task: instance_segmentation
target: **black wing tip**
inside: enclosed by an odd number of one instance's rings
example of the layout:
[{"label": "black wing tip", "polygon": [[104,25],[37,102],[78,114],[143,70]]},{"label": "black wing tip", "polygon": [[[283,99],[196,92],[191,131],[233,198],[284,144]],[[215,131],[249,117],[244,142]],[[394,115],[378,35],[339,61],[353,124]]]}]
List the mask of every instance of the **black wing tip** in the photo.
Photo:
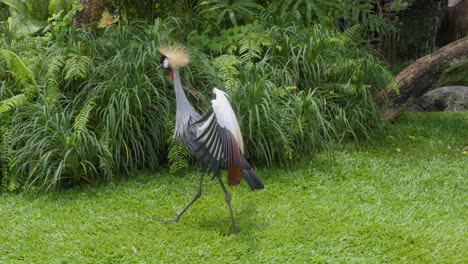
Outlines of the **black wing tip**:
[{"label": "black wing tip", "polygon": [[255,181],[255,185],[253,186],[251,186],[252,191],[259,190],[261,190],[265,188],[263,184],[258,177],[257,179],[256,177]]},{"label": "black wing tip", "polygon": [[252,188],[251,186],[251,189],[253,191],[260,190],[264,189],[263,183],[262,185],[258,186],[257,184],[256,186]]},{"label": "black wing tip", "polygon": [[248,162],[243,158],[241,160],[242,171],[242,175],[244,179],[245,179],[249,186],[252,191],[264,189],[265,188],[262,182],[255,173]]},{"label": "black wing tip", "polygon": [[244,169],[243,172],[243,178],[245,179],[249,186],[252,191],[264,189],[264,186],[260,179],[257,176],[251,169],[247,170]]}]

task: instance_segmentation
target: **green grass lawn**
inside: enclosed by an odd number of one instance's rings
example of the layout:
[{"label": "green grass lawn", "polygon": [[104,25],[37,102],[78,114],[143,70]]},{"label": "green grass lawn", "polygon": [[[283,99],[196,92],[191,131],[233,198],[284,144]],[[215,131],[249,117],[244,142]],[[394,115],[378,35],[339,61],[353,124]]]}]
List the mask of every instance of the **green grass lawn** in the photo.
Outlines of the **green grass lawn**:
[{"label": "green grass lawn", "polygon": [[468,145],[468,113],[407,114],[397,125],[388,125],[374,142],[357,145],[352,144],[322,153],[289,167],[256,169],[267,187],[262,191],[250,192],[246,184],[230,189],[233,199],[233,209],[240,234],[236,236],[231,234],[230,222],[222,191],[216,181],[206,180],[203,196],[187,212],[178,223],[164,224],[156,218],[172,218],[195,193],[198,180],[198,172],[194,169],[176,176],[163,172],[152,175],[143,175],[127,180],[83,190],[73,190],[45,195],[7,194],[0,195],[0,263],[468,263],[467,198],[468,155],[460,149]]}]

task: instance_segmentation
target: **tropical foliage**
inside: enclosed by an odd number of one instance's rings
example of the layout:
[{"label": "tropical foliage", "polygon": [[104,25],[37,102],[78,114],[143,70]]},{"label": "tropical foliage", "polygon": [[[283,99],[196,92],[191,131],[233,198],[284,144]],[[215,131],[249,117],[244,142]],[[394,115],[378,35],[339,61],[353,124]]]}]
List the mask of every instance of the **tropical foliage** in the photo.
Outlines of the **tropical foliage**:
[{"label": "tropical foliage", "polygon": [[[217,87],[227,91],[237,113],[247,146],[247,157],[254,164],[286,163],[337,142],[370,138],[380,122],[372,97],[390,85],[396,88],[392,76],[365,39],[371,25],[388,22],[377,19],[367,5],[352,12],[369,12],[369,19],[353,20],[345,27],[337,26],[333,17],[352,18],[346,5],[325,1],[270,1],[194,1],[173,9],[174,3],[164,2],[159,6],[147,4],[153,8],[152,12],[140,12],[128,1],[114,1],[113,22],[102,28],[73,26],[73,18],[85,7],[74,1],[53,1],[1,0],[0,10],[11,18],[0,23],[0,40],[4,44],[0,54],[0,146],[1,185],[7,190],[55,190],[78,185],[84,186],[145,170],[154,171],[168,165],[172,174],[187,167],[193,161],[181,144],[172,138],[175,108],[172,84],[164,71],[158,68],[160,55],[157,47],[166,42],[182,42],[190,49],[192,64],[182,71],[183,84],[190,99],[201,112],[207,108],[212,88]],[[184,10],[191,10],[189,18],[175,18]],[[143,21],[152,15],[159,17],[151,22]]]}]

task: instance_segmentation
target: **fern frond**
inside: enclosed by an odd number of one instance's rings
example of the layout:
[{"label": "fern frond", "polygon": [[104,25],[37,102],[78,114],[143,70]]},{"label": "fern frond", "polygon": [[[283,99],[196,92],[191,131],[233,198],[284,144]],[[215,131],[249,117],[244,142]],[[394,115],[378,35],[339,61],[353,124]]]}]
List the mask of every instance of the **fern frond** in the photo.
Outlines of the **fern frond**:
[{"label": "fern frond", "polygon": [[27,83],[31,84],[37,88],[37,84],[35,80],[34,76],[32,72],[18,56],[13,52],[8,50],[2,49],[1,51],[7,62],[9,68],[14,74],[14,78],[16,85],[21,86]]},{"label": "fern frond", "polygon": [[213,64],[219,71],[222,75],[224,83],[225,88],[229,91],[238,87],[239,85],[238,77],[239,75],[239,71],[236,66],[240,64],[241,60],[237,57],[233,55],[223,55],[213,59]]},{"label": "fern frond", "polygon": [[59,84],[58,84],[60,73],[64,65],[64,56],[55,56],[49,63],[47,71],[45,78],[45,84],[46,98],[51,102],[55,102],[57,99],[59,95]]},{"label": "fern frond", "polygon": [[389,87],[393,90],[398,93],[400,92],[398,84],[394,76],[391,72],[387,70],[383,70],[382,78],[388,83],[388,87]]},{"label": "fern frond", "polygon": [[172,121],[167,122],[165,126],[166,132],[166,140],[168,144],[169,149],[168,156],[169,170],[171,174],[174,174],[181,170],[189,167],[188,161],[189,157],[189,152],[187,148],[178,140],[174,138],[174,121],[170,120]]},{"label": "fern frond", "polygon": [[67,13],[72,7],[73,0],[50,0],[48,7],[49,15],[51,15],[59,13],[60,11],[64,11],[64,13]]},{"label": "fern frond", "polygon": [[4,126],[0,128],[0,133],[2,136],[0,143],[1,156],[0,157],[0,164],[2,169],[1,174],[2,178],[1,185],[7,188],[8,191],[13,191],[17,190],[20,186],[16,173],[11,173],[12,161],[14,156],[14,152],[11,143],[11,131],[8,127]]},{"label": "fern frond", "polygon": [[263,53],[263,47],[271,46],[273,42],[270,36],[264,33],[264,30],[258,26],[254,26],[252,31],[243,37],[239,42],[239,53],[244,60],[249,61],[255,58],[260,59]]},{"label": "fern frond", "polygon": [[83,106],[83,107],[80,111],[76,117],[74,122],[73,127],[76,132],[79,132],[85,130],[89,120],[90,113],[93,109],[95,105],[94,100],[90,100],[87,104]]},{"label": "fern frond", "polygon": [[185,169],[189,167],[188,162],[189,152],[185,146],[179,141],[175,139],[173,139],[169,147],[168,159],[169,161],[169,170],[171,174],[174,174],[183,169]]},{"label": "fern frond", "polygon": [[362,34],[363,27],[362,24],[356,24],[348,28],[342,33],[344,37],[351,40],[358,41],[360,38]]},{"label": "fern frond", "polygon": [[4,100],[0,103],[0,115],[11,112],[17,108],[19,106],[24,105],[27,101],[26,96],[23,94],[19,94]]},{"label": "fern frond", "polygon": [[65,69],[65,80],[75,80],[82,79],[86,78],[88,74],[91,70],[93,66],[92,59],[93,58],[88,57],[88,56],[76,54],[72,54],[66,61],[64,71]]},{"label": "fern frond", "polygon": [[42,20],[46,20],[48,16],[48,8],[49,0],[36,0],[30,2],[31,12],[32,17],[37,18]]},{"label": "fern frond", "polygon": [[256,40],[252,38],[244,38],[239,41],[240,46],[239,48],[239,52],[244,60],[249,61],[255,58],[260,58],[260,53],[261,55],[262,49],[260,43]]},{"label": "fern frond", "polygon": [[12,72],[8,71],[0,71],[0,81],[6,81],[12,79],[13,75]]},{"label": "fern frond", "polygon": [[113,158],[112,153],[109,146],[109,139],[105,137],[102,137],[99,141],[99,145],[101,146],[102,150],[102,156],[99,157],[99,168],[103,171],[106,178],[112,180],[115,176],[115,174],[112,169],[114,168],[114,162]]}]

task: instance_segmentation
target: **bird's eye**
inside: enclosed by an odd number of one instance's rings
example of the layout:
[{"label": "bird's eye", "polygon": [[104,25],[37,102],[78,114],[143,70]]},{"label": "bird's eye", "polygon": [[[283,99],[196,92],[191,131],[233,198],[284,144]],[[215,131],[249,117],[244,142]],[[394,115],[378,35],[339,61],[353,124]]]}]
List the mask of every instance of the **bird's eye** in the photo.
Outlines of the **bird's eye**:
[{"label": "bird's eye", "polygon": [[169,66],[168,58],[166,56],[162,56],[160,60],[161,66],[165,67],[163,68],[168,68]]}]

